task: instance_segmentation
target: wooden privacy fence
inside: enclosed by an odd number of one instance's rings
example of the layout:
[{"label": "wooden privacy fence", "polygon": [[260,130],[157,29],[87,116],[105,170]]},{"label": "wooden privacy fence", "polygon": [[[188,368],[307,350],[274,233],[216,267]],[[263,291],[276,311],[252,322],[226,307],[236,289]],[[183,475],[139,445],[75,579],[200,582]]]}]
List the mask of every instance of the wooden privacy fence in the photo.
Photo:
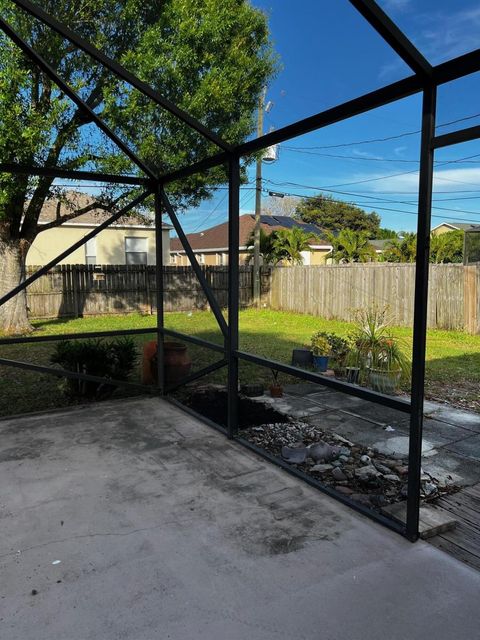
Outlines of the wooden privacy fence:
[{"label": "wooden privacy fence", "polygon": [[[134,265],[130,266],[120,265],[62,265],[56,267],[30,285],[27,290],[27,301],[30,317],[37,318],[75,317],[133,312],[156,313],[156,266]],[[165,311],[188,311],[206,309],[208,304],[202,289],[191,267],[164,267],[164,301]],[[228,268],[204,266],[202,271],[222,307],[226,307],[228,299]],[[252,270],[248,267],[240,267],[240,304],[247,307],[252,301]],[[27,276],[35,272],[39,267],[28,267]]]},{"label": "wooden privacy fence", "polygon": [[[329,319],[352,320],[356,309],[373,305],[388,306],[394,325],[412,326],[415,270],[415,264],[401,264],[373,263],[369,264],[335,265],[263,268],[262,273],[262,305],[272,309],[304,313]],[[156,313],[156,293],[155,266],[134,266],[114,265],[102,266],[64,265],[56,267],[28,287],[27,294],[30,316],[36,318],[72,317],[135,312]],[[431,265],[428,322],[431,328],[466,330],[471,333],[480,333],[480,264],[466,267],[457,264],[447,265]],[[191,267],[164,267],[164,303],[166,311],[190,311],[208,308],[207,300]],[[202,270],[221,306],[226,308],[228,297],[228,267],[203,266]],[[246,307],[252,304],[252,267],[241,266],[240,271],[240,306]],[[27,276],[35,271],[37,267],[29,267]]]},{"label": "wooden privacy fence", "polygon": [[[388,306],[392,323],[399,326],[413,326],[415,264],[365,263],[367,264],[328,265],[305,267],[281,267],[272,269],[267,305],[273,309],[305,313],[325,318],[349,321],[354,318],[355,310],[373,305]],[[460,264],[430,265],[430,281],[428,307],[428,326],[432,328],[465,330],[474,333],[480,333],[480,264],[466,267]]]}]

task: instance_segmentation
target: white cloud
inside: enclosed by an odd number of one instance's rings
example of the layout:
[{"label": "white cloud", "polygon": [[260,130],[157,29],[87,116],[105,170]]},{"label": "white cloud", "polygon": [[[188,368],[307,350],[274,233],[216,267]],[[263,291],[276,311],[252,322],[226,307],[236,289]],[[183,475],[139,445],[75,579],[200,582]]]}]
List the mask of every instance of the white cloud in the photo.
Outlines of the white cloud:
[{"label": "white cloud", "polygon": [[383,0],[382,5],[385,12],[393,12],[404,11],[409,8],[411,4],[411,0]]},{"label": "white cloud", "polygon": [[[443,191],[456,191],[471,188],[471,189],[480,188],[480,168],[463,168],[461,169],[448,169],[435,171],[434,178],[434,188]],[[419,179],[418,172],[407,174],[394,176],[390,178],[381,179],[371,183],[364,183],[363,188],[369,189],[373,192],[384,191],[390,191],[397,193],[411,192],[417,190]],[[366,179],[381,177],[381,174],[371,174],[353,179],[351,181]]]},{"label": "white cloud", "polygon": [[[473,3],[468,7],[450,11],[442,8],[427,12],[417,9],[421,4],[414,6],[412,2],[401,0],[384,0],[383,7],[388,14],[388,10],[395,21],[395,12],[406,14],[400,25],[407,35],[427,59],[434,65],[477,49],[480,38],[480,7],[477,2]],[[387,79],[397,75],[404,65],[400,58],[392,62],[384,65],[379,72],[379,79]]]},{"label": "white cloud", "polygon": [[356,149],[353,149],[352,154],[359,157],[360,158],[365,158],[370,159],[381,160],[384,158],[382,157],[368,152],[362,151],[358,149],[354,148]]},{"label": "white cloud", "polygon": [[448,13],[441,11],[420,19],[425,25],[421,30],[418,37],[426,57],[432,57],[436,63],[438,57],[445,60],[476,49],[480,38],[480,7],[473,6],[456,12]]}]

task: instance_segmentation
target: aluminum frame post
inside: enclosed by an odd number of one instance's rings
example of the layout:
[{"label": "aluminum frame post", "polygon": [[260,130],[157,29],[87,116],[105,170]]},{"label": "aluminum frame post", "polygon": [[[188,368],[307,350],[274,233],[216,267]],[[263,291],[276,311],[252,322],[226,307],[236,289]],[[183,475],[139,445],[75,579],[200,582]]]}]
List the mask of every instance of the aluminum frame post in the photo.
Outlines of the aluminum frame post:
[{"label": "aluminum frame post", "polygon": [[229,438],[233,438],[238,430],[238,373],[239,363],[237,353],[239,342],[239,219],[240,179],[240,163],[239,156],[232,155],[229,162],[229,199],[228,222],[229,253],[228,266],[228,334],[226,342],[226,346],[228,365],[228,401],[227,430]]},{"label": "aluminum frame post", "polygon": [[165,392],[164,345],[164,336],[163,332],[164,326],[164,306],[163,247],[162,208],[159,190],[157,187],[154,195],[155,211],[155,229],[156,251],[156,266],[155,270],[156,278],[156,297],[157,319],[157,385],[163,396]]},{"label": "aluminum frame post", "polygon": [[426,352],[429,267],[431,220],[434,162],[434,150],[432,145],[435,129],[437,87],[432,85],[424,90],[422,110],[422,126],[419,183],[419,202],[418,213],[414,313],[410,427],[409,448],[409,460],[406,535],[412,541],[418,539],[421,479],[421,465]]}]

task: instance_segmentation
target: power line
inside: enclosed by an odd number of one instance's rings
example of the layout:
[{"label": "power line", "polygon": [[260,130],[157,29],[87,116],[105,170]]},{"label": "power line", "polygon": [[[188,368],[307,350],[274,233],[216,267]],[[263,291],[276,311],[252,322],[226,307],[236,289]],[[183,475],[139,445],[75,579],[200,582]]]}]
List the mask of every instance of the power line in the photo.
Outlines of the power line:
[{"label": "power line", "polygon": [[[367,201],[359,202],[348,202],[351,204],[362,207],[370,207],[381,210],[382,208],[377,205],[377,202],[385,202],[395,204],[405,204],[408,206],[416,206],[417,202],[411,202],[378,197],[376,196],[366,195],[329,189],[322,189],[325,191],[341,195],[352,196],[358,198],[362,198]],[[480,216],[480,212],[473,212],[468,210],[452,209],[435,205],[433,205],[431,209],[448,211],[454,213],[465,213],[474,216]],[[293,183],[289,183],[293,186],[317,190],[317,188],[309,185],[304,185]],[[339,204],[346,201],[332,199]],[[279,184],[267,179],[266,182],[273,184]],[[301,196],[299,197],[314,198],[318,196]],[[368,201],[376,201],[371,206]],[[413,214],[418,215],[414,212],[408,212]]]},{"label": "power line", "polygon": [[[326,190],[333,188],[373,182],[401,176],[414,174],[418,173],[418,169],[392,174],[354,181],[330,185],[326,185],[318,187],[306,187],[309,188],[315,188],[319,190]],[[460,160],[470,160],[468,159],[479,157],[480,154],[474,154],[474,155],[461,158],[455,161],[443,161],[438,163],[437,167],[451,164]],[[471,185],[475,183],[470,183],[436,175],[435,179],[454,183]],[[305,187],[302,185],[287,182],[282,184]]]},{"label": "power line", "polygon": [[[421,160],[417,159],[389,158],[375,157],[367,157],[348,155],[331,154],[318,152],[292,147],[282,145],[281,149],[292,152],[324,157],[339,159],[349,159],[364,162],[387,162],[398,163],[419,164]],[[471,160],[454,159],[447,161],[452,163],[473,164],[480,164],[480,160]],[[436,164],[441,161],[437,161]]]},{"label": "power line", "polygon": [[[332,145],[315,146],[305,147],[296,147],[296,149],[305,149],[309,150],[322,149],[329,149],[375,143],[388,141],[410,136],[421,134],[421,129],[415,131],[407,132],[382,138],[370,139],[354,142],[343,143]],[[480,113],[479,113],[437,125],[435,129],[443,128],[455,124],[480,117]]]},{"label": "power line", "polygon": [[[376,207],[378,210],[392,212],[400,213],[406,215],[411,215],[418,216],[417,212],[414,212],[396,209],[383,207]],[[282,195],[286,196],[297,197],[305,199],[311,199],[317,196],[312,196],[301,194],[289,192],[282,192]],[[465,222],[475,224],[479,224],[479,220],[473,220],[462,218],[452,217],[451,221]],[[364,203],[360,203],[353,201],[347,201],[335,200],[333,201],[342,204],[350,204],[356,206],[364,206]],[[432,215],[433,218],[445,219],[445,216],[439,215]],[[472,214],[475,215],[480,215],[480,214]]]}]

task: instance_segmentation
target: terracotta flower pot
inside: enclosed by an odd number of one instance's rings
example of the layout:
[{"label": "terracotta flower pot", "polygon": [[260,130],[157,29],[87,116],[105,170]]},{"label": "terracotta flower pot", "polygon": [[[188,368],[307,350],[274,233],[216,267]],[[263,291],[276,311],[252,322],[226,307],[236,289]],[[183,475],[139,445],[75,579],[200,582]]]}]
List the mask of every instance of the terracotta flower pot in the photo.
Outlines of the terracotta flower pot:
[{"label": "terracotta flower pot", "polygon": [[[169,341],[164,341],[164,367],[165,383],[171,383],[176,382],[187,376],[191,370],[192,362],[187,351],[187,346],[181,342]],[[155,384],[158,378],[157,367],[157,341],[150,341],[144,344],[143,359],[143,369],[142,380],[143,384]]]},{"label": "terracotta flower pot", "polygon": [[181,342],[165,341],[164,344],[164,361],[165,381],[168,383],[176,382],[189,375],[192,366],[192,362],[187,351],[187,346]]},{"label": "terracotta flower pot", "polygon": [[283,388],[281,385],[271,384],[269,388],[271,397],[276,398],[284,397],[283,396]]}]

